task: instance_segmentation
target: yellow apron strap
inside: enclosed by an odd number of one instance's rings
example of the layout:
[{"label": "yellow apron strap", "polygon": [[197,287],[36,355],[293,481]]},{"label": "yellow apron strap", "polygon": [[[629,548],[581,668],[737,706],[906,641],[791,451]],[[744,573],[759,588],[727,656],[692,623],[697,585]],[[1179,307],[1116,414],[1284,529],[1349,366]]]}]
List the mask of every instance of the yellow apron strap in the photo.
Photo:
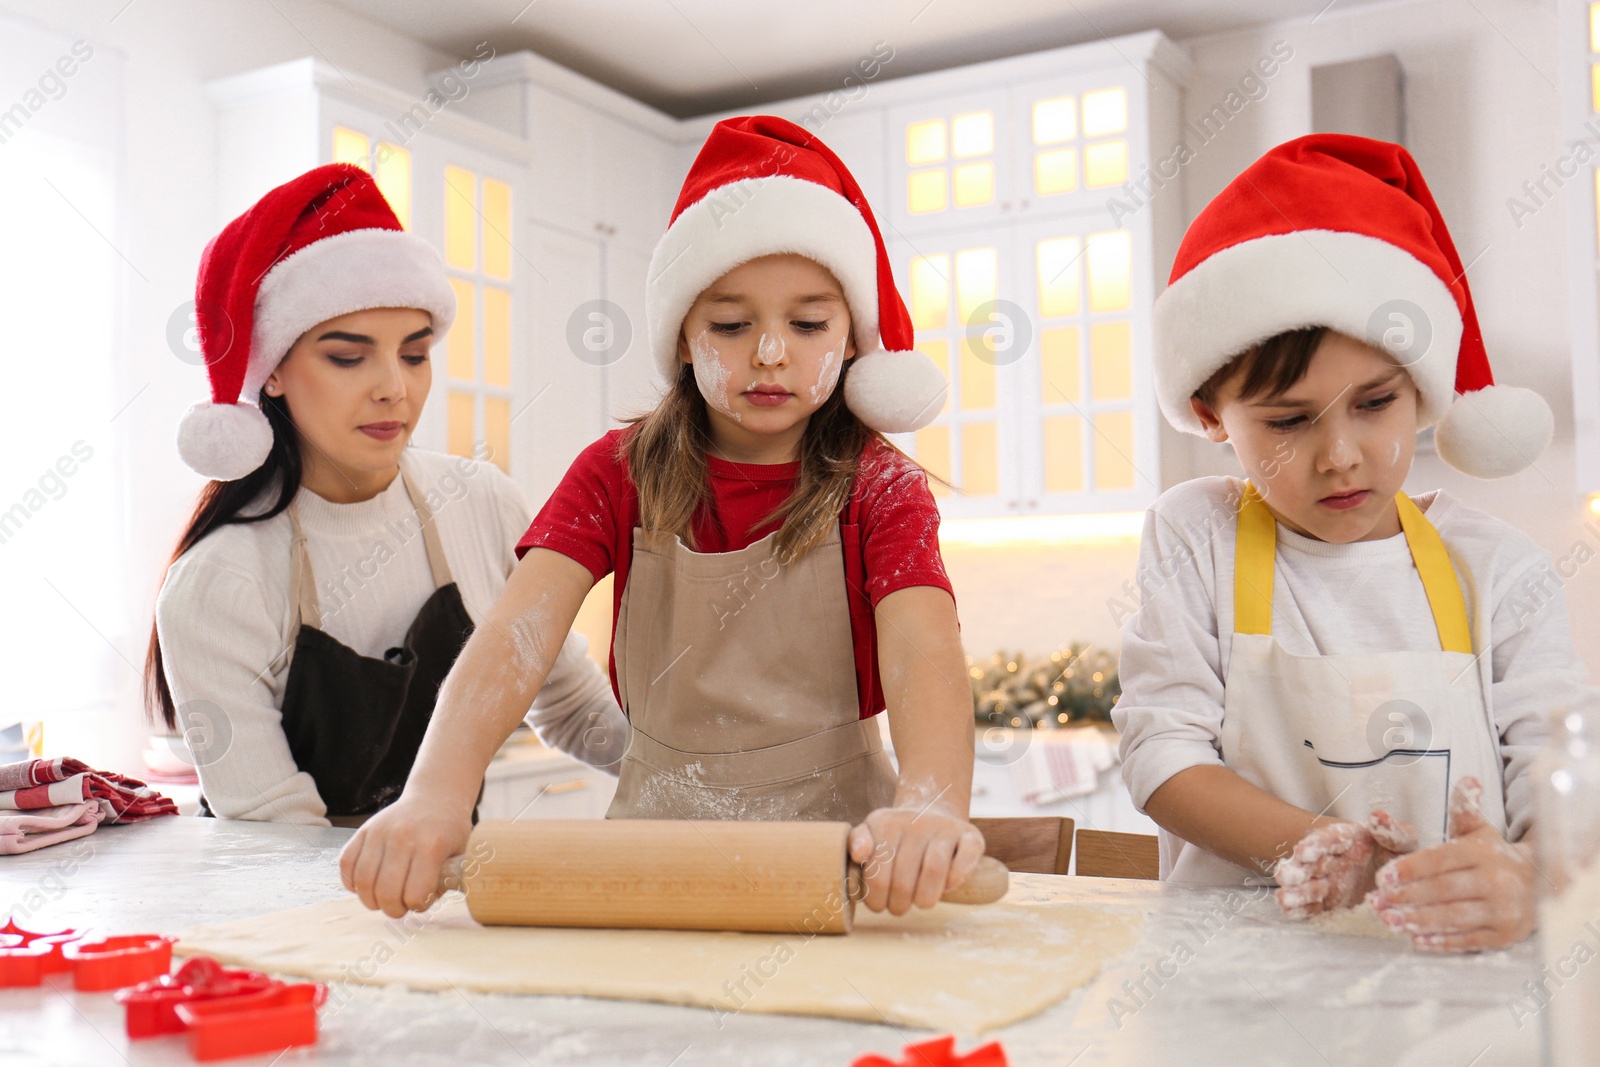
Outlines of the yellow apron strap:
[{"label": "yellow apron strap", "polygon": [[1438,532],[1407,495],[1402,492],[1397,494],[1398,514],[1433,613],[1442,648],[1446,652],[1472,653],[1472,639],[1461,587]]},{"label": "yellow apron strap", "polygon": [[1235,628],[1236,633],[1271,635],[1276,540],[1276,520],[1254,486],[1247,481],[1239,509],[1234,582]]},{"label": "yellow apron strap", "polygon": [[[1276,538],[1276,520],[1253,485],[1247,482],[1238,517],[1234,593],[1236,633],[1271,635]],[[1399,519],[1433,613],[1443,651],[1472,654],[1471,631],[1459,582],[1438,532],[1403,491],[1396,496]]]}]

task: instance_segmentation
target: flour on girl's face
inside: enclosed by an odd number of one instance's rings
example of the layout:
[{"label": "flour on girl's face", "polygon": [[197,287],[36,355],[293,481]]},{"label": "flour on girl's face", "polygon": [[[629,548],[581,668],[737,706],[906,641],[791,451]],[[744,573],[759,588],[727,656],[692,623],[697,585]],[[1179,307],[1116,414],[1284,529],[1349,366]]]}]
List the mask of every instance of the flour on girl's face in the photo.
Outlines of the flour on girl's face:
[{"label": "flour on girl's face", "polygon": [[697,386],[704,399],[715,408],[738,422],[742,422],[742,416],[731,408],[727,395],[727,389],[731,374],[727,366],[722,363],[708,339],[708,331],[702,331],[689,340],[690,352]]},{"label": "flour on girl's face", "polygon": [[843,364],[839,351],[831,349],[822,354],[818,381],[809,388],[810,403],[817,405],[830,396],[841,375]]},{"label": "flour on girl's face", "polygon": [[786,357],[786,345],[782,337],[772,337],[763,332],[759,339],[757,349],[757,359],[765,366],[775,366],[784,361]]}]

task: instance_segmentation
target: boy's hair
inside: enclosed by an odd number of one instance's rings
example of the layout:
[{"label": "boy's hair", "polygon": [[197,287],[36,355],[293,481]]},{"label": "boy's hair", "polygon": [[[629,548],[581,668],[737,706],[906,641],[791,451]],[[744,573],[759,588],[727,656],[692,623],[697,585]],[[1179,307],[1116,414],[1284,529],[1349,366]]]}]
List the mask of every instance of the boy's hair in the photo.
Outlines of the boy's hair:
[{"label": "boy's hair", "polygon": [[1217,396],[1224,384],[1236,374],[1243,374],[1238,393],[1240,401],[1260,396],[1271,399],[1282,395],[1303,378],[1309,368],[1313,356],[1329,327],[1313,326],[1283,332],[1258,343],[1228,362],[1201,385],[1192,395],[1214,411]]},{"label": "boy's hair", "polygon": [[[638,496],[641,525],[647,534],[677,534],[690,549],[697,549],[692,528],[700,509],[712,506],[706,457],[711,444],[710,418],[690,364],[681,365],[670,389],[651,412],[624,420],[632,426],[619,447]],[[844,383],[854,360],[847,360],[833,393],[811,417],[798,448],[800,468],[797,485],[784,503],[762,519],[760,525],[782,518],[776,542],[779,563],[791,563],[825,540],[847,504],[862,452],[872,440],[899,452],[882,434],[866,426],[844,403]],[[749,531],[728,531],[735,539]]]}]

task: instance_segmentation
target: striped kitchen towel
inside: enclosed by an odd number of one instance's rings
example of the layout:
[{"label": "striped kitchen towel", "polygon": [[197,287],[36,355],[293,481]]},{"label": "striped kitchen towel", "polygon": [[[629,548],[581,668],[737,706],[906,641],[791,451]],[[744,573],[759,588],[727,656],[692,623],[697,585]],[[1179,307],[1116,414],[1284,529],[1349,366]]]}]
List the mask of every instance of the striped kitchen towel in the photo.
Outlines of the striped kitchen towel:
[{"label": "striped kitchen towel", "polygon": [[112,772],[93,770],[80,761],[64,757],[52,759],[34,759],[0,766],[0,809],[23,811],[89,802],[99,807],[106,823],[127,823],[156,816],[177,814],[176,804],[141,781]]},{"label": "striped kitchen towel", "polygon": [[0,810],[0,855],[19,854],[85,836],[93,832],[105,816],[98,802],[86,802],[34,809],[25,812]]}]

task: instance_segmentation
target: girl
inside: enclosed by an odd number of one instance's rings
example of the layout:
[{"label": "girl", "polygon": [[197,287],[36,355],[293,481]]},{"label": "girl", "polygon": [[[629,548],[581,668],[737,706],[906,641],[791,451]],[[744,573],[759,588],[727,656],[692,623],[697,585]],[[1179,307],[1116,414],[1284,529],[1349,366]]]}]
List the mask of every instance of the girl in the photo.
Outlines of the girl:
[{"label": "girl", "polygon": [[[275,189],[213,240],[201,263],[195,306],[214,402],[192,408],[180,426],[179,449],[189,466],[210,478],[162,584],[147,660],[147,706],[170,728],[184,730],[201,778],[204,812],[230,818],[354,826],[394,798],[404,783],[448,668],[514,565],[510,550],[530,513],[514,483],[489,463],[406,449],[432,383],[429,347],[449,329],[456,305],[438,253],[403,230],[369,174],[353,166],[330,164]],[[564,643],[534,718],[559,746],[589,731],[588,758],[615,764],[627,730],[601,673],[575,637]]]},{"label": "girl", "polygon": [[[471,796],[487,762],[544,672],[589,588],[615,572],[613,682],[632,727],[611,817],[699,819],[835,819],[852,821],[851,854],[868,865],[867,906],[900,914],[960,883],[983,853],[983,838],[967,820],[973,752],[970,706],[953,599],[937,548],[938,515],[922,471],[880,435],[919,428],[938,414],[946,387],[941,374],[911,347],[911,329],[870,210],[844,164],[804,129],[775,117],[748,117],[719,122],[696,159],[651,266],[647,296],[649,342],[669,389],[654,411],[586,448],[521,540],[519,564],[487,627],[476,633],[442,690],[443,705],[401,799],[350,841],[340,862],[345,881],[367,905],[396,916],[429,905],[442,860],[465,849]],[[875,715],[887,706],[899,764],[897,776],[882,750]]]},{"label": "girl", "polygon": [[1401,146],[1343,135],[1313,135],[1277,147],[1245,171],[1191,225],[1155,311],[1157,381],[1162,410],[1176,427],[1231,444],[1249,479],[1203,478],[1173,488],[1150,509],[1141,548],[1142,607],[1123,629],[1122,696],[1113,715],[1122,734],[1124,775],[1137,804],[1162,826],[1162,876],[1182,881],[1270,884],[1291,916],[1368,903],[1423,949],[1467,950],[1508,944],[1528,935],[1533,919],[1531,762],[1551,712],[1593,700],[1572,647],[1565,607],[1545,554],[1521,532],[1440,492],[1404,494],[1417,431],[1435,423],[1438,454],[1458,469],[1487,478],[1523,469],[1551,440],[1551,410],[1531,391],[1494,385],[1460,260],[1415,162]]}]

